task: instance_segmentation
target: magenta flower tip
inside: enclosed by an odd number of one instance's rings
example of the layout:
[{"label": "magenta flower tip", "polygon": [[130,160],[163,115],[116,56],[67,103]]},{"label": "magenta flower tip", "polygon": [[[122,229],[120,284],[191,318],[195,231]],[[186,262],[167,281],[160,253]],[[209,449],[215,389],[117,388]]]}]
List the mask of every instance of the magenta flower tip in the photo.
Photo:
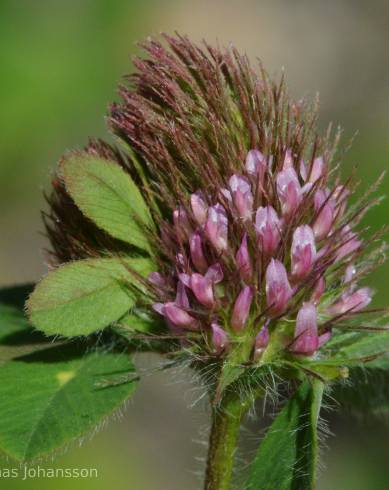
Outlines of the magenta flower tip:
[{"label": "magenta flower tip", "polygon": [[291,254],[292,273],[293,279],[298,281],[304,278],[311,272],[316,256],[316,249],[313,231],[309,225],[303,225],[296,228],[296,229],[293,235]]},{"label": "magenta flower tip", "polygon": [[280,241],[280,235],[281,223],[276,212],[272,206],[269,205],[265,207],[259,207],[256,213],[255,226],[258,239],[258,243],[261,250],[265,255],[270,256],[274,253],[277,248]]},{"label": "magenta flower tip", "polygon": [[219,355],[228,348],[229,344],[229,342],[227,334],[223,328],[221,327],[216,323],[212,323],[211,325],[212,333],[212,343],[216,354]]},{"label": "magenta flower tip", "polygon": [[251,286],[244,286],[237,298],[234,305],[231,321],[232,328],[236,331],[241,331],[244,327],[248,318],[251,304],[253,297],[253,292]]},{"label": "magenta flower tip", "polygon": [[284,312],[292,295],[292,289],[288,280],[286,269],[280,261],[273,259],[271,259],[266,271],[266,291],[267,305],[269,309],[269,314],[273,316],[278,316]]},{"label": "magenta flower tip", "polygon": [[205,226],[205,231],[207,236],[209,240],[215,248],[219,253],[227,250],[228,246],[227,238],[228,236],[228,220],[226,212],[223,206],[218,204],[213,206],[208,209],[208,215],[207,220]]},{"label": "magenta flower tip", "polygon": [[253,273],[250,255],[248,247],[247,236],[246,232],[243,237],[242,242],[238,251],[236,255],[236,263],[242,280],[249,282],[251,281]]}]

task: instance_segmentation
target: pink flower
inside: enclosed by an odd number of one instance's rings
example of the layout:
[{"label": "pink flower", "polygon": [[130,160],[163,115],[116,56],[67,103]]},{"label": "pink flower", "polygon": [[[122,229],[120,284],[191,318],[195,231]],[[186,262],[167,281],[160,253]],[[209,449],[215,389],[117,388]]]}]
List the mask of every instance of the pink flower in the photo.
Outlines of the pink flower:
[{"label": "pink flower", "polygon": [[184,207],[180,206],[179,208],[173,211],[173,217],[174,225],[176,233],[180,240],[184,241],[187,240],[190,235],[191,231],[191,227],[186,211]]},{"label": "pink flower", "polygon": [[207,270],[205,275],[194,273],[190,275],[183,273],[179,274],[180,281],[186,286],[191,289],[199,303],[200,303],[208,308],[214,308],[215,302],[213,287],[214,285],[223,279],[223,273],[220,264],[215,264]]},{"label": "pink flower", "polygon": [[357,238],[357,234],[351,231],[350,227],[347,224],[344,228],[342,235],[342,245],[337,249],[336,254],[336,259],[340,260],[358,250],[363,243]]},{"label": "pink flower", "polygon": [[216,354],[219,355],[228,348],[229,344],[228,337],[225,331],[215,322],[211,324],[212,336],[212,343]]},{"label": "pink flower", "polygon": [[244,177],[234,174],[229,180],[229,184],[235,208],[237,209],[239,217],[243,219],[251,219],[252,212],[253,206],[253,196],[251,190],[251,186],[247,179]]},{"label": "pink flower", "polygon": [[316,258],[316,250],[313,232],[309,225],[303,225],[298,227],[297,227],[293,235],[291,251],[291,259],[292,275],[295,280],[302,280],[312,269],[313,264]]},{"label": "pink flower", "polygon": [[211,308],[214,306],[215,302],[213,291],[213,283],[211,279],[198,273],[193,273],[190,279],[190,286],[197,300],[206,307]]},{"label": "pink flower", "polygon": [[257,335],[255,339],[254,350],[254,361],[258,361],[262,355],[267,346],[268,346],[270,338],[269,332],[266,323],[261,329]]},{"label": "pink flower", "polygon": [[248,175],[255,176],[257,177],[259,182],[260,186],[263,186],[265,174],[267,168],[267,164],[265,156],[258,150],[253,149],[249,151],[246,158],[245,167]]},{"label": "pink flower", "polygon": [[290,167],[278,173],[276,181],[277,183],[277,189],[278,197],[281,203],[282,211],[283,215],[289,217],[293,214],[299,205],[301,201],[302,197],[302,190],[296,173],[294,168]]},{"label": "pink flower", "polygon": [[228,220],[226,212],[223,206],[219,204],[217,204],[208,209],[208,215],[207,220],[205,226],[205,232],[209,240],[218,252],[220,253],[226,250],[228,246],[227,240],[228,236]]},{"label": "pink flower", "polygon": [[315,193],[314,202],[315,210],[318,214],[313,225],[313,230],[316,238],[320,240],[326,237],[330,231],[333,223],[335,211],[331,200],[327,200],[328,193],[320,189]]},{"label": "pink flower", "polygon": [[172,302],[169,302],[164,305],[163,312],[166,317],[175,325],[179,327],[188,328],[195,328],[197,325],[197,320],[190,315],[183,309]]},{"label": "pink flower", "polygon": [[249,313],[250,308],[253,297],[253,292],[251,286],[244,286],[237,298],[234,305],[231,321],[231,326],[235,331],[239,331],[243,329],[247,320]]},{"label": "pink flower", "polygon": [[159,289],[164,289],[162,288],[166,287],[166,279],[158,272],[151,272],[148,277],[149,282]]},{"label": "pink flower", "polygon": [[240,276],[244,280],[248,282],[252,279],[252,274],[253,274],[250,255],[248,248],[247,237],[247,233],[245,233],[243,237],[241,245],[236,254],[236,261]]},{"label": "pink flower", "polygon": [[323,176],[323,175],[325,171],[325,165],[324,160],[322,156],[319,156],[314,159],[309,177],[309,182],[314,183]]},{"label": "pink flower", "polygon": [[191,237],[189,242],[192,261],[197,270],[202,273],[206,272],[208,268],[208,264],[203,251],[202,240],[200,234],[196,232]]},{"label": "pink flower", "polygon": [[317,311],[315,306],[311,303],[305,303],[298,312],[296,320],[295,335],[294,334],[295,339],[290,349],[293,352],[297,354],[312,355],[319,347],[319,341],[317,325]]},{"label": "pink flower", "polygon": [[370,288],[364,287],[351,294],[347,294],[342,296],[341,300],[332,305],[328,310],[328,313],[335,316],[344,314],[350,312],[355,312],[359,311],[363,309],[371,302],[372,297],[372,292]]},{"label": "pink flower", "polygon": [[266,291],[267,305],[269,308],[269,313],[273,316],[277,316],[283,313],[292,295],[292,289],[289,283],[286,270],[284,266],[280,261],[272,259],[269,264],[266,271]]},{"label": "pink flower", "polygon": [[293,168],[293,162],[292,151],[289,149],[287,149],[285,153],[283,165],[283,170],[287,170],[288,169]]},{"label": "pink flower", "polygon": [[190,198],[191,204],[191,208],[196,221],[201,227],[206,223],[208,207],[205,201],[201,192],[197,192],[192,194]]},{"label": "pink flower", "polygon": [[216,284],[222,281],[224,276],[223,272],[222,267],[219,263],[214,264],[208,268],[206,275],[206,277],[210,279],[214,284]]},{"label": "pink flower", "polygon": [[272,206],[268,205],[269,206],[258,208],[256,215],[255,226],[258,238],[259,247],[264,254],[270,256],[274,253],[278,246],[280,239],[280,232],[281,224],[276,212]]},{"label": "pink flower", "polygon": [[160,303],[153,303],[152,308],[159,314],[166,317],[170,326],[173,327],[180,327],[192,329],[196,329],[198,326],[198,321],[185,311],[190,307],[189,301],[184,284],[179,280],[177,287],[176,297],[174,302]]}]

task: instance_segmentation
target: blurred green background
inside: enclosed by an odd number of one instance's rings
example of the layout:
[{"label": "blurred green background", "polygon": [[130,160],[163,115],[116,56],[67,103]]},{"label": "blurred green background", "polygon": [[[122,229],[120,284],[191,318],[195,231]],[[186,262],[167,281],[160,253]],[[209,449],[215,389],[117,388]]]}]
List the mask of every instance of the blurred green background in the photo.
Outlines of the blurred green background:
[{"label": "blurred green background", "polygon": [[[253,58],[260,57],[270,72],[278,75],[284,66],[292,94],[297,97],[321,92],[322,126],[331,120],[345,128],[344,142],[359,131],[351,150],[346,154],[343,175],[356,163],[363,185],[373,181],[389,164],[389,65],[388,61],[389,23],[389,3],[385,0],[292,1],[284,0],[214,0],[210,1],[164,0],[0,0],[0,219],[2,243],[0,250],[0,285],[36,280],[45,272],[40,210],[44,208],[43,189],[47,189],[55,162],[65,150],[84,145],[89,135],[106,136],[104,117],[108,103],[116,98],[115,87],[121,76],[131,70],[130,56],[139,52],[135,42],[162,31],[187,33],[196,40],[231,42]],[[95,489],[172,490],[201,488],[198,476],[204,451],[203,446],[207,417],[201,403],[193,409],[187,409],[198,394],[187,384],[190,374],[181,372],[177,382],[164,374],[149,376],[145,373],[143,384],[120,421],[116,420],[81,445],[74,444],[63,454],[43,464],[50,466],[97,467],[99,475],[98,480],[2,480],[0,486],[11,490],[26,489]],[[376,490],[389,488],[386,458],[389,442],[389,433],[376,423],[363,424],[332,414],[329,427],[338,436],[326,439],[330,449],[324,449],[324,468],[319,490]],[[379,291],[375,304],[384,304],[388,266],[374,274],[370,283]],[[385,200],[382,206],[371,211],[368,222],[374,230],[388,221],[389,203]],[[382,191],[386,193],[389,183],[386,178]],[[251,424],[252,437],[256,436],[255,425]]]}]

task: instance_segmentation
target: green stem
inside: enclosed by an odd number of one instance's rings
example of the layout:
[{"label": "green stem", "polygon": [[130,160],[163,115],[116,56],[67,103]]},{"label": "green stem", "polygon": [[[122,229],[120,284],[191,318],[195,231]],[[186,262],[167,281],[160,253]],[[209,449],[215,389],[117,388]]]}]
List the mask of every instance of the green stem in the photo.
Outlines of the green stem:
[{"label": "green stem", "polygon": [[228,396],[221,402],[219,406],[212,409],[212,423],[209,441],[209,445],[204,490],[230,490],[234,457],[236,449],[239,435],[239,431],[242,417],[248,408],[249,404],[242,401],[236,396]]}]

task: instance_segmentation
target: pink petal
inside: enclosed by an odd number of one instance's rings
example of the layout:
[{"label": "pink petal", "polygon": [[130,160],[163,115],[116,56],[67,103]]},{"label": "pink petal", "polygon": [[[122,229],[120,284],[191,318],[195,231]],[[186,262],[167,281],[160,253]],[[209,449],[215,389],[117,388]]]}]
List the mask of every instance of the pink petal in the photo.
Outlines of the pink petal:
[{"label": "pink petal", "polygon": [[236,261],[240,276],[244,280],[248,282],[252,279],[252,272],[253,274],[250,256],[248,248],[247,239],[247,233],[245,233],[242,242],[238,251],[236,255]]},{"label": "pink petal", "polygon": [[201,237],[198,233],[194,233],[190,239],[190,248],[192,261],[198,271],[202,273],[206,272],[208,268],[208,264],[205,258],[202,245],[202,241]]},{"label": "pink petal", "polygon": [[313,303],[305,303],[298,312],[296,320],[295,339],[290,349],[292,352],[300,354],[311,355],[319,348],[319,341],[317,327],[317,311]]},{"label": "pink petal", "polygon": [[293,214],[299,205],[302,199],[302,191],[295,169],[291,167],[278,173],[276,181],[277,183],[277,191],[279,199],[280,200],[283,214],[284,215],[289,217]]},{"label": "pink petal", "polygon": [[207,221],[205,227],[205,231],[207,236],[209,240],[219,253],[220,253],[226,250],[228,246],[227,242],[228,232],[228,220],[226,212],[224,208],[220,204],[216,204],[218,205],[213,206],[208,209],[208,216]]},{"label": "pink petal", "polygon": [[228,348],[229,344],[228,337],[225,331],[218,324],[214,323],[211,324],[212,334],[212,341],[214,349],[216,354],[219,355]]},{"label": "pink petal", "polygon": [[292,289],[289,283],[286,270],[284,266],[280,261],[272,259],[269,264],[266,271],[266,291],[267,305],[269,308],[269,313],[273,316],[278,316],[284,312],[292,295]]},{"label": "pink petal", "polygon": [[293,235],[291,253],[292,275],[295,280],[301,280],[308,274],[311,272],[313,264],[316,259],[316,249],[313,231],[307,224],[297,227]]},{"label": "pink petal", "polygon": [[213,291],[213,286],[212,281],[198,273],[194,273],[191,277],[190,285],[193,292],[199,302],[205,306],[209,308],[213,307],[215,303]]},{"label": "pink petal", "polygon": [[280,233],[281,223],[276,212],[272,206],[268,205],[269,206],[257,208],[255,224],[259,247],[264,254],[271,256],[277,249],[280,239]]},{"label": "pink petal", "polygon": [[253,297],[253,292],[251,286],[244,286],[244,287],[239,294],[235,302],[232,315],[231,322],[231,326],[235,331],[239,331],[243,329],[247,320],[249,313],[250,308]]},{"label": "pink petal", "polygon": [[197,326],[197,320],[194,318],[181,308],[170,302],[165,304],[164,309],[164,313],[169,320],[174,324],[180,327],[193,328]]},{"label": "pink petal", "polygon": [[201,192],[197,192],[192,194],[190,200],[191,198],[191,206],[193,214],[197,223],[201,226],[205,224],[207,217],[208,206],[205,201]]}]

